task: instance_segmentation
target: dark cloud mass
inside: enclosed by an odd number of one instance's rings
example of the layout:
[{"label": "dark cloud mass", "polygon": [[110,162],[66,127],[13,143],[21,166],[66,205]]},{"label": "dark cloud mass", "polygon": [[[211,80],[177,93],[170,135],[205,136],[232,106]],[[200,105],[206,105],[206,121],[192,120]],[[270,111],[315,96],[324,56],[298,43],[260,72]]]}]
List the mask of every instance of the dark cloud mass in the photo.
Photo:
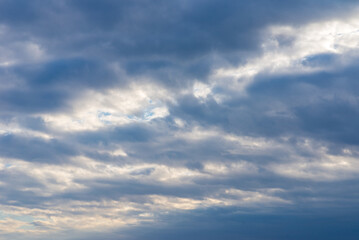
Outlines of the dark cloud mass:
[{"label": "dark cloud mass", "polygon": [[68,239],[122,239],[127,240],[160,239],[232,239],[255,240],[337,239],[350,240],[358,239],[359,136],[358,84],[359,34],[358,2],[354,1],[322,0],[315,1],[256,0],[252,1],[214,0],[152,0],[72,0],[50,1],[0,0],[0,239]]}]

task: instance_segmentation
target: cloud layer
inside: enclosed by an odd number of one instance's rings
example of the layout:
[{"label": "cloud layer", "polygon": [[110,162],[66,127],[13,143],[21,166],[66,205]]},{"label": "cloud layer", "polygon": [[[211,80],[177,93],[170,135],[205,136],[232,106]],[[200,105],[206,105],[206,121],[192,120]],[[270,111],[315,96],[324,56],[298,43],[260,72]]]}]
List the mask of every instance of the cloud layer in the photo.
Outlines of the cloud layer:
[{"label": "cloud layer", "polygon": [[319,1],[236,1],[138,0],[130,1],[94,0],[48,1],[0,0],[0,239],[132,239],[356,239],[358,235],[359,139],[357,133],[359,129],[358,93],[359,31],[358,4],[354,1],[323,0]]}]

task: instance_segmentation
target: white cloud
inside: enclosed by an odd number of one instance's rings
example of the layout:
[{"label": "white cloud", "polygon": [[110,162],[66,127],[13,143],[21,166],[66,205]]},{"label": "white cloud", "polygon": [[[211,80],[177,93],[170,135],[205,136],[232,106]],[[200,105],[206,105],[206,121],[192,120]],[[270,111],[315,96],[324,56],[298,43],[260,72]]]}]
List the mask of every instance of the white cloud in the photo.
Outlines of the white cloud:
[{"label": "white cloud", "polygon": [[328,154],[323,154],[319,159],[301,158],[297,158],[297,160],[292,162],[279,163],[275,164],[270,164],[269,169],[275,173],[289,178],[301,179],[305,179],[309,180],[322,182],[344,180],[357,178],[359,175],[359,162],[357,158],[345,156],[336,156]]},{"label": "white cloud", "polygon": [[[344,19],[334,19],[317,22],[306,25],[300,26],[278,25],[269,27],[264,34],[266,40],[262,43],[263,53],[260,57],[249,59],[247,63],[233,68],[220,68],[216,70],[211,83],[212,86],[220,86],[224,88],[228,88],[232,90],[245,95],[246,87],[253,82],[253,77],[261,73],[270,74],[287,74],[310,73],[322,70],[330,70],[339,65],[344,65],[352,61],[350,60],[359,55],[359,19],[356,13]],[[307,58],[319,54],[335,54],[339,57],[343,56],[335,66],[330,64],[318,65],[304,65],[302,64]]]},{"label": "white cloud", "polygon": [[[123,197],[117,200],[87,201],[74,201],[74,200],[51,203],[47,208],[33,208],[10,206],[0,206],[0,209],[7,218],[0,221],[0,229],[5,232],[30,233],[35,233],[39,234],[44,233],[55,232],[63,230],[81,230],[102,231],[105,229],[116,229],[127,226],[149,221],[154,221],[158,215],[165,214],[175,211],[182,211],[213,207],[243,206],[256,208],[261,207],[270,206],[274,204],[290,204],[291,202],[283,199],[274,195],[277,191],[267,191],[265,188],[258,191],[247,191],[231,188],[216,192],[209,196],[197,199],[159,195],[142,195],[139,202],[131,201],[131,198]],[[27,220],[15,220],[18,219],[31,219],[31,221]]]},{"label": "white cloud", "polygon": [[165,89],[153,84],[144,84],[138,83],[132,85],[127,88],[120,88],[112,89],[102,92],[91,90],[82,95],[72,103],[72,112],[62,112],[51,114],[47,113],[38,115],[43,118],[46,124],[55,130],[68,131],[75,131],[94,130],[113,125],[122,125],[138,121],[148,121],[157,118],[164,118],[170,114],[165,104],[166,101],[172,101],[171,96]]},{"label": "white cloud", "polygon": [[203,99],[207,98],[208,95],[211,94],[211,87],[208,85],[204,83],[199,82],[195,82],[193,88],[193,95],[197,98]]}]

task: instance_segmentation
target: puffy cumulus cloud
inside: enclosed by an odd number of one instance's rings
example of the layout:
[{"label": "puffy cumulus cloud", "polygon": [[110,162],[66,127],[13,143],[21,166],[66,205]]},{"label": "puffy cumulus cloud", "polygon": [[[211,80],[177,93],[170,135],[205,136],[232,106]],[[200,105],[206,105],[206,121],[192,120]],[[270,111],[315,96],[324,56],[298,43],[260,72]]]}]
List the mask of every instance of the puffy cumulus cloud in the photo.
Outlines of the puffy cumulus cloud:
[{"label": "puffy cumulus cloud", "polygon": [[134,239],[355,239],[358,234],[359,140],[358,87],[359,31],[358,4],[354,1],[323,0],[319,1],[211,1],[164,0],[146,1],[80,0],[48,1],[0,0],[0,148],[0,239]]}]

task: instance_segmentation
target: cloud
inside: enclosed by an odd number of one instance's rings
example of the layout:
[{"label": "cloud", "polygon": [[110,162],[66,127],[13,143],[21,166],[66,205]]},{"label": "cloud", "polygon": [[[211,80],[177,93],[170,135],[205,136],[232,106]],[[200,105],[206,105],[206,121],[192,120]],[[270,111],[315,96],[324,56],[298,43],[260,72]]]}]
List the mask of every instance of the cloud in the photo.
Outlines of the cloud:
[{"label": "cloud", "polygon": [[180,239],[352,239],[357,236],[358,184],[358,90],[357,77],[359,22],[357,16],[358,6],[355,1],[251,1],[153,1],[74,0],[70,1],[17,1],[0,0],[0,167],[0,239],[130,239]]}]

